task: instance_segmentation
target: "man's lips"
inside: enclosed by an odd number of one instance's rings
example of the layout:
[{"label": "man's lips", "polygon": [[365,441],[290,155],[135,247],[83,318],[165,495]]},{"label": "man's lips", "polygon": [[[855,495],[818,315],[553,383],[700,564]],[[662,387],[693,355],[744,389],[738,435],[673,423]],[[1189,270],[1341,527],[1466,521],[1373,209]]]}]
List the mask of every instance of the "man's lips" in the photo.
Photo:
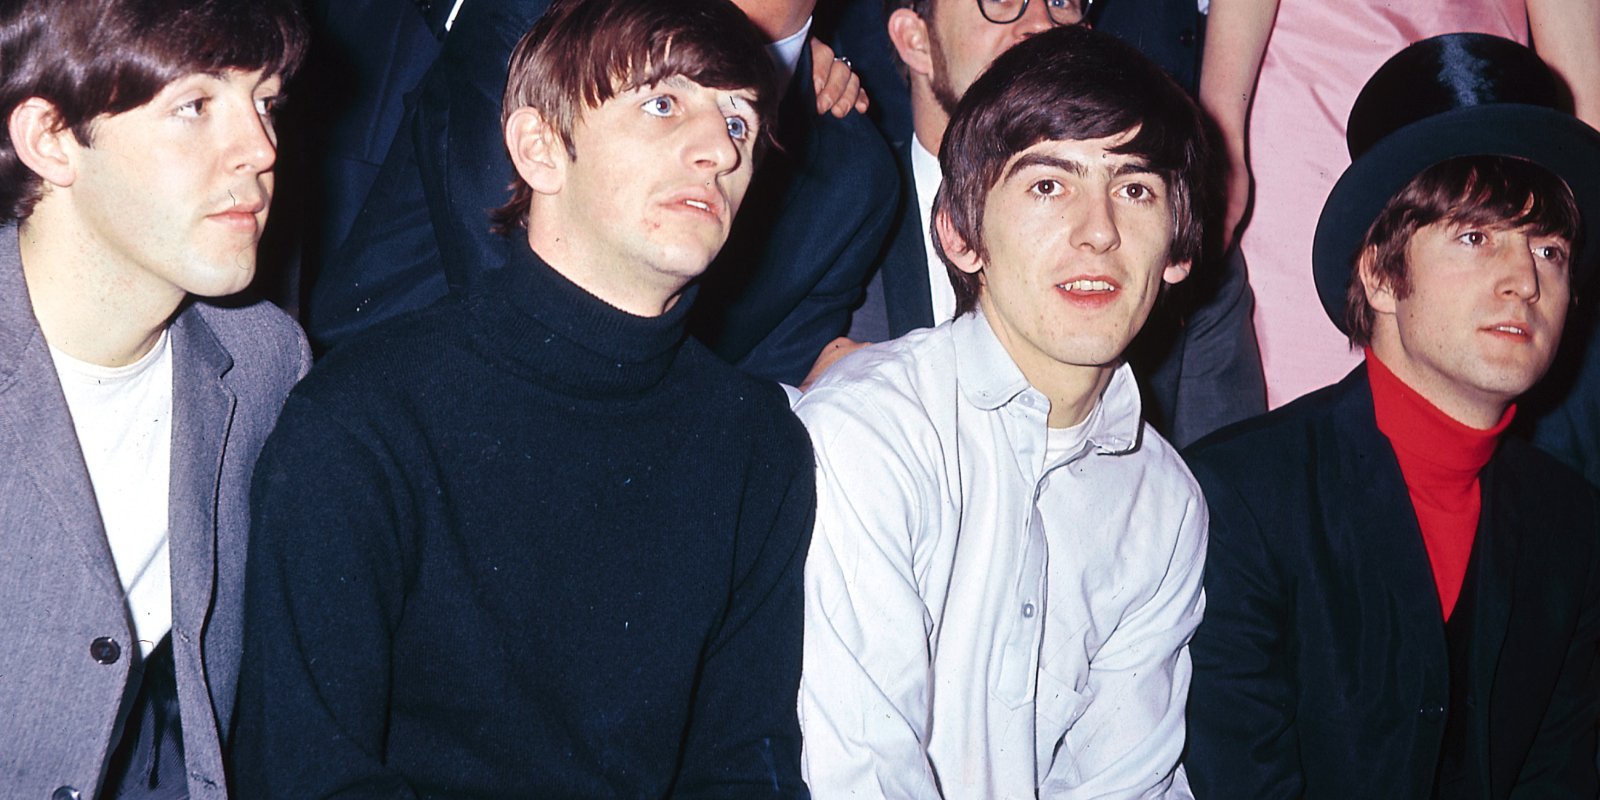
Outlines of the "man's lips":
[{"label": "man's lips", "polygon": [[720,224],[724,219],[725,204],[717,193],[700,188],[680,191],[668,196],[663,202],[669,209],[703,216]]},{"label": "man's lips", "polygon": [[1517,341],[1531,341],[1533,337],[1531,329],[1527,323],[1517,322],[1497,322],[1483,327],[1479,330],[1501,338]]},{"label": "man's lips", "polygon": [[1065,295],[1067,299],[1079,305],[1098,306],[1109,304],[1116,298],[1121,289],[1120,284],[1107,276],[1074,276],[1055,285],[1056,289]]},{"label": "man's lips", "polygon": [[231,228],[247,231],[254,231],[258,228],[259,217],[266,208],[266,202],[264,198],[257,198],[252,200],[238,201],[221,211],[208,215],[208,218]]}]

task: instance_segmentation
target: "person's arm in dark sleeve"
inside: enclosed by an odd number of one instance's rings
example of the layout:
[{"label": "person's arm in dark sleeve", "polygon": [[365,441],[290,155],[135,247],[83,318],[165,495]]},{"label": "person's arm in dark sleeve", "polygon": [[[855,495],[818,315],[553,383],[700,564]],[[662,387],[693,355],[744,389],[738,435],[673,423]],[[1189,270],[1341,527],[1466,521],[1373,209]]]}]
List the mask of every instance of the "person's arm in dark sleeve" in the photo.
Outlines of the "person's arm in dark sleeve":
[{"label": "person's arm in dark sleeve", "polygon": [[1194,796],[1202,800],[1299,798],[1304,791],[1295,718],[1295,678],[1289,656],[1290,595],[1265,539],[1272,534],[1260,528],[1247,501],[1202,460],[1190,459],[1190,466],[1203,489],[1210,512],[1210,537],[1204,580],[1207,607],[1189,647],[1194,671],[1189,693],[1186,769]]},{"label": "person's arm in dark sleeve", "polygon": [[[1595,797],[1600,788],[1600,776],[1597,772],[1597,735],[1596,720],[1600,718],[1600,546],[1589,543],[1587,584],[1583,589],[1583,606],[1543,719],[1518,778],[1513,794],[1517,798],[1550,797]],[[1599,506],[1588,519],[1600,518]],[[1595,531],[1586,531],[1578,535],[1592,538]],[[1591,497],[1591,507],[1600,505]]]},{"label": "person's arm in dark sleeve", "polygon": [[800,735],[796,707],[801,664],[803,605],[803,568],[815,510],[815,484],[809,443],[798,421],[785,413],[775,447],[759,455],[748,480],[743,515],[738,524],[734,581],[726,612],[704,652],[675,796],[689,798],[809,797],[800,773]]},{"label": "person's arm in dark sleeve", "polygon": [[389,488],[398,484],[391,465],[323,409],[302,398],[292,397],[257,463],[252,494],[252,536],[247,569],[243,656],[231,756],[232,786],[237,797],[306,800],[313,798],[410,798],[415,793],[384,765],[389,712],[392,635],[403,609],[407,545]]}]

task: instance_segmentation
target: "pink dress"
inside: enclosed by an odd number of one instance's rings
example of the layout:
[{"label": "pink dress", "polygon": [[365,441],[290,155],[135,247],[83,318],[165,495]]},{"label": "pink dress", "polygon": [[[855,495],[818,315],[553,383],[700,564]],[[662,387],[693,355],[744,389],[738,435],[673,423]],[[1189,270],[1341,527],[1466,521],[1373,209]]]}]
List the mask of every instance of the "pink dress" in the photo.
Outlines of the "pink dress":
[{"label": "pink dress", "polygon": [[1436,35],[1466,31],[1490,33],[1527,43],[1528,31],[1523,0],[1415,0],[1328,2],[1321,0],[1282,0],[1263,62],[1250,119],[1249,144],[1256,190],[1253,217],[1241,240],[1256,301],[1255,324],[1260,343],[1270,408],[1341,379],[1361,358],[1323,312],[1312,281],[1311,250],[1316,222],[1331,188],[1350,162],[1344,138],[1349,111],[1362,85],[1384,61],[1410,43]]}]

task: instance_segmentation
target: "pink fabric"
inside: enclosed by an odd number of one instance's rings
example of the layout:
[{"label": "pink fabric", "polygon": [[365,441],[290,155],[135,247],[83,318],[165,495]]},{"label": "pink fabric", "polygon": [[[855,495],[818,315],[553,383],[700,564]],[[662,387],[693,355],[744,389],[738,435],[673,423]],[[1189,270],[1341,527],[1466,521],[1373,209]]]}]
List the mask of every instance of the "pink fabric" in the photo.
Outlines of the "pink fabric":
[{"label": "pink fabric", "polygon": [[1384,61],[1410,43],[1444,33],[1468,31],[1490,33],[1527,43],[1528,33],[1523,0],[1415,0],[1328,2],[1321,0],[1282,0],[1262,68],[1250,120],[1250,154],[1256,186],[1254,216],[1241,241],[1256,299],[1255,325],[1260,342],[1270,407],[1277,407],[1307,392],[1335,382],[1362,359],[1323,312],[1312,281],[1311,250],[1316,222],[1329,192],[1350,161],[1344,138],[1348,113],[1363,83]]}]

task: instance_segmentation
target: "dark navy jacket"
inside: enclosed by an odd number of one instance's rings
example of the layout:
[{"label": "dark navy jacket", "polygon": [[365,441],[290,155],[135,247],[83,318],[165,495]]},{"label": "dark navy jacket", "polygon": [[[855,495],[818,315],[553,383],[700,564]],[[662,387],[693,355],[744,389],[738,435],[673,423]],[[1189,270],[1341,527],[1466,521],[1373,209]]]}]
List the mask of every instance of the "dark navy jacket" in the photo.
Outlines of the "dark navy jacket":
[{"label": "dark navy jacket", "polygon": [[[1340,383],[1204,440],[1184,454],[1211,507],[1205,616],[1191,644],[1194,672],[1189,701],[1188,774],[1198,798],[1430,798],[1447,719],[1451,675],[1442,616],[1423,540],[1394,452],[1376,425],[1369,382],[1362,366]],[[1482,509],[1476,546],[1477,589],[1469,647],[1463,762],[1474,768],[1470,797],[1594,797],[1600,786],[1594,759],[1600,684],[1600,499],[1584,479],[1521,440],[1506,436],[1481,476]]]}]

